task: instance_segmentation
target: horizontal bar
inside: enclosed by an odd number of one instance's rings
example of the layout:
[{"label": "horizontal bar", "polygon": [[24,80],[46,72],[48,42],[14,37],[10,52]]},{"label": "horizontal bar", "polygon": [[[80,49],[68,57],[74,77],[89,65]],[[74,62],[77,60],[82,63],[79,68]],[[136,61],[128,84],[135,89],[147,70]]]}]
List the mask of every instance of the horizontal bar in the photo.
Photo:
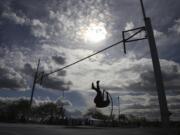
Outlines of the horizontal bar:
[{"label": "horizontal bar", "polygon": [[146,37],[144,38],[136,39],[124,41],[127,42],[133,42],[143,40],[148,39]]},{"label": "horizontal bar", "polygon": [[139,27],[137,28],[136,28],[124,31],[122,32],[128,32],[137,30],[141,29],[145,30],[145,27]]},{"label": "horizontal bar", "polygon": [[126,39],[123,39],[123,42],[125,42],[132,38],[136,35],[142,31],[144,30],[142,29],[140,29],[140,30],[131,35]]}]

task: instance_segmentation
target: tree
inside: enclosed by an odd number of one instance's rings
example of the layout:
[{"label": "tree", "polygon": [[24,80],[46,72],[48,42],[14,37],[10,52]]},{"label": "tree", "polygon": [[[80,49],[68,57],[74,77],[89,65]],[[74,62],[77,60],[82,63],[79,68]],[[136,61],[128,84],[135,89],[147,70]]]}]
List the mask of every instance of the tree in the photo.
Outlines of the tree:
[{"label": "tree", "polygon": [[93,118],[97,119],[104,120],[108,119],[109,116],[106,115],[101,112],[101,111],[94,108],[89,108],[86,113],[85,116],[91,116]]}]

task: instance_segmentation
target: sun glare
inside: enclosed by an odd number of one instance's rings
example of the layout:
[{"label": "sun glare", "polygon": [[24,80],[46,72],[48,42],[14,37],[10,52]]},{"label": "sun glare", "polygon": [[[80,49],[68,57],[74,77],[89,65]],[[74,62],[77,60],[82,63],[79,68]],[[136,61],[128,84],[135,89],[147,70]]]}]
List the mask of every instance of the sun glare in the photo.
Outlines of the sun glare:
[{"label": "sun glare", "polygon": [[84,40],[87,42],[92,42],[96,43],[102,41],[106,38],[107,34],[107,32],[103,23],[100,23],[96,24],[98,23],[93,23],[89,25],[86,29],[83,34]]}]

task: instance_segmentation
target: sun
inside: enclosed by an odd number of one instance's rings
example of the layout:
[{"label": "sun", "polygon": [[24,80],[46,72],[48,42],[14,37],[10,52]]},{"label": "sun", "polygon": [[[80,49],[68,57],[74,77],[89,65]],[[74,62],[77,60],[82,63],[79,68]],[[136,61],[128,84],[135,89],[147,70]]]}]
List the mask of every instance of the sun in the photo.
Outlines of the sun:
[{"label": "sun", "polygon": [[106,39],[107,33],[104,23],[92,23],[88,26],[87,26],[83,33],[83,37],[86,42],[90,42],[97,43],[102,41]]}]

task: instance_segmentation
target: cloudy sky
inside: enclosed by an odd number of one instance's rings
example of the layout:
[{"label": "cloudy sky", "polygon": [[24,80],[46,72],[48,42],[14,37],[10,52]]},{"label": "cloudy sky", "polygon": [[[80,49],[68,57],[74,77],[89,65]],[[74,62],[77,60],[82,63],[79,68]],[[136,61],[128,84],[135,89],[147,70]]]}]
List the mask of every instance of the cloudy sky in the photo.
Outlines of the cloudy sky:
[{"label": "cloudy sky", "polygon": [[[122,31],[137,27],[144,26],[139,0],[45,0],[1,0],[0,3],[0,93],[0,99],[13,99],[21,97],[29,98],[32,86],[33,78],[38,59],[41,58],[40,70],[47,73],[62,67],[119,41],[122,39]],[[34,95],[35,99],[39,101],[58,101],[62,95],[62,91],[65,91],[65,97],[71,107],[76,110],[84,110],[94,106],[93,101],[95,93],[91,88],[91,83],[97,80],[101,80],[102,87],[109,91],[113,97],[115,105],[115,110],[117,107],[117,97],[120,96],[120,103],[121,113],[138,115],[156,119],[159,119],[159,109],[152,65],[149,49],[147,40],[132,43],[127,45],[127,55],[123,54],[123,50],[122,45],[117,46],[78,64],[56,73],[45,79],[42,86],[37,85]],[[180,57],[179,53],[180,49],[180,0],[157,0],[152,2],[152,0],[144,0],[147,16],[151,17],[162,69],[169,110],[173,113],[171,119],[180,120]],[[108,112],[109,108],[104,109]]]}]

